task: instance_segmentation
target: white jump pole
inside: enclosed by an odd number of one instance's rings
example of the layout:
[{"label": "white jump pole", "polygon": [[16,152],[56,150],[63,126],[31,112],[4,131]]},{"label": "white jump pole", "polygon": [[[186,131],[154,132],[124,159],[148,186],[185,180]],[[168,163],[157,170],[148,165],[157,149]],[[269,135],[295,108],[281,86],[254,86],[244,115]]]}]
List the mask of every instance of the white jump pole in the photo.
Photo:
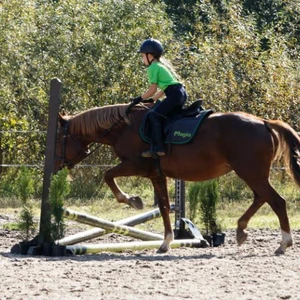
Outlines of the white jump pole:
[{"label": "white jump pole", "polygon": [[[71,254],[77,255],[86,254],[93,254],[103,252],[120,252],[128,250],[136,251],[137,250],[154,249],[158,249],[161,245],[163,241],[139,241],[135,242],[114,243],[100,244],[91,244],[79,245],[67,246],[67,251]],[[184,239],[180,240],[174,240],[170,245],[171,248],[188,247],[203,247],[203,241],[196,239]]]},{"label": "white jump pole", "polygon": [[[73,235],[68,236],[56,241],[57,244],[64,245],[71,245],[75,244],[95,238],[106,234],[108,232],[107,231],[101,228],[94,228],[89,230],[77,233]],[[135,216],[130,217],[114,222],[113,223],[117,225],[121,225],[134,226],[143,223],[147,221],[152,220],[161,216],[160,210],[158,208]],[[175,206],[171,204],[171,211],[174,211]]]},{"label": "white jump pole", "polygon": [[112,232],[124,235],[126,235],[143,240],[163,240],[163,236],[160,234],[151,233],[146,231],[134,228],[124,225],[120,225],[103,219],[86,214],[78,212],[64,208],[64,217],[82,223],[96,227],[102,228],[109,232]]}]

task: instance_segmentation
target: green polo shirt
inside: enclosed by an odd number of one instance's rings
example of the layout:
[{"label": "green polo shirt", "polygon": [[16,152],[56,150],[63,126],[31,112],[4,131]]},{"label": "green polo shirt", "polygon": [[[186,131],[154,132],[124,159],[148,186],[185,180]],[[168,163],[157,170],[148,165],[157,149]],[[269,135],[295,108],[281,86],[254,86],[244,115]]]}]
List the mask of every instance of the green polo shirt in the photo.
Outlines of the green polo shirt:
[{"label": "green polo shirt", "polygon": [[163,91],[169,86],[172,85],[177,84],[179,83],[175,76],[173,74],[165,65],[160,62],[152,62],[152,63],[147,69],[148,79],[150,84],[157,84],[159,88]]}]

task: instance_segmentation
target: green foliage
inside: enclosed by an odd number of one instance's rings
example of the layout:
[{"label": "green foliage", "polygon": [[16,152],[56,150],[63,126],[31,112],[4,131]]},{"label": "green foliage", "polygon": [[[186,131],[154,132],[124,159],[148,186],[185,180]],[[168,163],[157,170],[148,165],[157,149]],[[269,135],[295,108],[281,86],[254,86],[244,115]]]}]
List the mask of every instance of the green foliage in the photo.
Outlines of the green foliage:
[{"label": "green foliage", "polygon": [[[223,112],[232,111],[245,111],[266,118],[283,119],[300,132],[300,71],[300,8],[298,0],[281,1],[277,0],[257,1],[243,0],[221,1],[211,0],[175,0],[155,1],[133,0],[122,1],[114,0],[91,1],[81,0],[55,1],[27,0],[21,5],[19,0],[3,0],[0,5],[0,58],[1,62],[0,83],[0,130],[46,130],[48,110],[49,84],[52,77],[59,77],[63,83],[61,107],[71,114],[96,106],[125,102],[132,96],[138,95],[148,87],[146,72],[136,51],[143,40],[151,36],[160,39],[165,46],[166,54],[185,83],[191,101],[199,97],[204,99],[204,107]],[[35,133],[29,134],[17,134],[9,132],[0,134],[0,163],[10,164],[41,163],[44,158],[45,135]],[[103,170],[88,171],[84,168],[73,170],[72,197],[95,197],[103,194],[102,182]],[[109,148],[102,148],[86,160],[87,164],[110,165],[116,164],[116,157]],[[12,197],[16,191],[12,180],[14,171],[2,170],[0,185],[1,196]],[[233,188],[226,193],[221,184],[223,198],[234,199],[248,197],[249,191],[243,187],[243,192]],[[35,176],[35,197],[41,189]]]},{"label": "green foliage", "polygon": [[211,181],[198,182],[194,182],[190,184],[189,189],[189,197],[190,211],[192,207],[193,215],[195,216],[197,211],[200,211],[200,217],[201,221],[205,228],[207,234],[211,234],[221,232],[221,227],[217,219],[217,204],[220,197],[218,189],[218,180],[209,180]]},{"label": "green foliage", "polygon": [[27,199],[33,194],[34,190],[34,182],[32,178],[30,169],[26,168],[27,167],[22,166],[16,179],[17,184],[16,187],[16,193],[18,197],[22,200],[23,205],[26,205]]},{"label": "green foliage", "polygon": [[242,180],[233,172],[232,172],[228,174],[219,178],[219,185],[220,199],[221,197],[222,201],[237,202],[243,201],[247,199],[252,199],[253,197],[253,193],[243,180]]},{"label": "green foliage", "polygon": [[47,111],[47,95],[51,78],[58,76],[64,84],[63,91],[64,107],[69,111],[81,110],[89,107],[114,103],[128,99],[131,93],[136,93],[135,89],[141,87],[142,70],[137,62],[138,56],[133,57],[141,41],[149,36],[169,36],[168,29],[170,23],[163,11],[164,4],[156,4],[149,6],[148,1],[114,1],[108,0],[91,2],[82,0],[60,1],[56,3],[47,1],[27,1],[21,8],[16,0],[5,1],[2,9],[1,38],[5,41],[2,56],[5,63],[2,75],[1,87],[5,95],[4,99],[10,99],[11,104],[10,109],[17,111],[19,116],[26,112],[28,117],[41,121],[40,125],[45,125],[45,118]]},{"label": "green foliage", "polygon": [[[18,170],[11,168],[6,172],[5,176],[1,176],[0,185],[0,192],[1,198],[8,198],[12,199],[12,198],[16,197],[15,188],[15,179],[17,175],[18,177]],[[21,203],[21,199],[17,199],[20,200]]]},{"label": "green foliage", "polygon": [[24,205],[20,214],[20,216],[19,229],[25,232],[25,240],[28,241],[29,237],[34,234],[35,230],[34,225],[35,225],[34,220],[34,216],[32,208],[32,206],[30,203],[26,203],[28,204]]},{"label": "green foliage", "polygon": [[63,217],[63,209],[64,201],[66,197],[70,191],[70,187],[69,183],[67,179],[68,173],[68,169],[64,169],[60,170],[57,174],[52,176],[51,182],[49,190],[49,201],[51,209],[51,236],[54,241],[59,239],[64,236],[65,229],[65,225]]},{"label": "green foliage", "polygon": [[[185,80],[190,96],[201,97],[205,100],[204,107],[211,107],[218,111],[245,111],[265,118],[280,119],[286,121],[299,130],[300,126],[298,114],[300,106],[299,77],[299,46],[300,15],[299,6],[295,7],[297,1],[289,1],[282,5],[277,1],[269,1],[264,5],[257,7],[257,11],[249,10],[245,1],[215,1],[211,0],[195,1],[167,1],[169,13],[175,25],[176,38],[181,42],[180,52],[176,52],[176,64],[180,69],[180,74]],[[281,21],[277,23],[266,21],[261,14],[268,5]],[[263,29],[259,20],[266,25]],[[292,107],[297,107],[295,113]],[[290,30],[283,30],[283,28],[290,28]]]},{"label": "green foliage", "polygon": [[[63,83],[61,107],[71,114],[93,107],[122,102],[128,102],[130,97],[140,94],[146,88],[147,82],[146,73],[142,66],[140,57],[136,52],[141,42],[150,36],[160,38],[164,43],[168,43],[172,38],[171,23],[164,10],[165,5],[160,2],[150,4],[144,0],[113,1],[109,0],[99,1],[72,0],[55,2],[51,1],[28,0],[20,8],[19,1],[15,0],[1,2],[0,25],[0,42],[2,46],[0,50],[1,65],[0,80],[0,118],[4,123],[2,129],[26,130],[31,129],[46,130],[47,122],[49,86],[50,80],[54,77],[59,77]],[[11,140],[10,132],[0,148],[5,148],[3,160],[6,163],[29,163],[29,155],[36,154],[34,162],[42,162],[45,140],[40,136],[25,137],[23,134]],[[111,164],[114,159],[110,150],[93,156],[93,163]],[[16,124],[22,119],[22,126]]]},{"label": "green foliage", "polygon": [[201,189],[201,185],[197,182],[189,185],[188,191],[188,195],[189,211],[189,216],[190,220],[194,222],[195,220],[198,209],[199,198],[198,197],[199,193]]},{"label": "green foliage", "polygon": [[20,223],[16,223],[12,222],[13,223],[9,223],[3,224],[3,229],[11,231],[16,231],[20,230]]},{"label": "green foliage", "polygon": [[[4,174],[2,174],[0,182],[0,197],[3,201],[0,202],[0,207],[4,207],[8,206],[13,207],[15,204],[18,208],[23,199],[32,198],[36,198],[40,197],[42,189],[42,169],[35,169],[23,166],[20,168],[12,168],[6,169]],[[5,200],[7,197],[7,201]]]},{"label": "green foliage", "polygon": [[35,229],[34,228],[34,218],[32,204],[29,199],[32,195],[34,191],[34,182],[31,175],[31,171],[25,167],[21,167],[21,168],[16,179],[17,184],[16,187],[16,192],[17,196],[21,199],[22,203],[22,209],[20,215],[20,221],[19,226],[21,230],[25,232],[25,239],[28,240],[30,235],[34,233]]}]

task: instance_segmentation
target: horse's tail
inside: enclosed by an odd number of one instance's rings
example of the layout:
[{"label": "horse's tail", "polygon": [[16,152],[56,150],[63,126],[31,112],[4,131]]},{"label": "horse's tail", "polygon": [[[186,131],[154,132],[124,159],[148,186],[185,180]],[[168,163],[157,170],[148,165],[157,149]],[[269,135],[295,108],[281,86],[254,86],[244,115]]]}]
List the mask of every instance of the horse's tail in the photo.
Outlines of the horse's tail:
[{"label": "horse's tail", "polygon": [[277,120],[269,120],[264,122],[271,131],[274,130],[278,141],[278,146],[277,150],[276,157],[283,155],[285,167],[287,167],[291,176],[299,187],[300,185],[300,138],[296,131],[292,127],[285,123],[281,121]]}]

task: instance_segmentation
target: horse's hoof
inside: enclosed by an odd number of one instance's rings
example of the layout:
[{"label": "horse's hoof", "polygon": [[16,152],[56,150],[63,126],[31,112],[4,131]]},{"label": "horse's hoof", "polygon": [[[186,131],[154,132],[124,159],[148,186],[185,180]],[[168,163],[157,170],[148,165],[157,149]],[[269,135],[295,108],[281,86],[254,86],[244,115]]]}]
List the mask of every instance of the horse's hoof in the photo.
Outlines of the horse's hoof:
[{"label": "horse's hoof", "polygon": [[129,205],[134,208],[140,210],[144,208],[144,206],[143,202],[139,196],[133,196],[129,198]]},{"label": "horse's hoof", "polygon": [[280,243],[280,247],[275,251],[275,255],[281,255],[285,254],[285,252],[287,248],[292,246],[293,244],[293,240],[291,240],[285,243],[283,242]]},{"label": "horse's hoof", "polygon": [[163,245],[155,252],[159,254],[167,253],[170,249],[169,247],[166,247]]},{"label": "horse's hoof", "polygon": [[239,246],[243,244],[246,240],[248,235],[245,231],[241,229],[237,229],[236,238],[237,242]]},{"label": "horse's hoof", "polygon": [[275,252],[275,255],[281,255],[285,254],[285,251],[282,247],[281,245]]}]

